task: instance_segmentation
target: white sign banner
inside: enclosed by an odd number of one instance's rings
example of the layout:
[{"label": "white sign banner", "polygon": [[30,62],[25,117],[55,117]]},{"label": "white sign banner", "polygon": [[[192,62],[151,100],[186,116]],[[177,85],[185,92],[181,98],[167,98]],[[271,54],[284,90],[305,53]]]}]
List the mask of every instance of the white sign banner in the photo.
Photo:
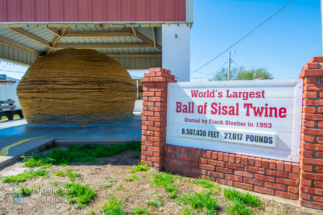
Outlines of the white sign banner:
[{"label": "white sign banner", "polygon": [[167,123],[167,144],[177,145],[247,155],[259,157],[264,157],[288,161],[299,162],[300,134],[303,84],[301,80],[266,80],[221,82],[171,83],[168,86]]}]

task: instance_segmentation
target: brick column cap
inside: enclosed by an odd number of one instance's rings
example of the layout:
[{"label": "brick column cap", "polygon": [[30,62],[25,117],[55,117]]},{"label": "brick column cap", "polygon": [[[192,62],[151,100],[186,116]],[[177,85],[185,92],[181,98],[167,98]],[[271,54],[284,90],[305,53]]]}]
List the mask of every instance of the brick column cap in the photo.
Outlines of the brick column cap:
[{"label": "brick column cap", "polygon": [[161,82],[168,83],[177,82],[174,75],[171,75],[171,72],[172,71],[161,68],[150,68],[148,73],[145,73],[144,76],[145,77],[141,79],[142,84],[143,83],[152,82]]},{"label": "brick column cap", "polygon": [[319,57],[314,57],[302,68],[302,72],[301,73],[299,76],[300,79],[302,79],[306,77],[311,77],[323,76],[323,71],[321,62],[322,64],[323,62],[323,56],[317,56]]}]

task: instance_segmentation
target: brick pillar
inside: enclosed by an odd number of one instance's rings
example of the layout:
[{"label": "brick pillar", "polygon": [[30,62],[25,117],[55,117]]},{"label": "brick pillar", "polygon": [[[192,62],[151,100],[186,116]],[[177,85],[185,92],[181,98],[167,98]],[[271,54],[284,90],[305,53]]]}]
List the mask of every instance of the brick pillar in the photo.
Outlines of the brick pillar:
[{"label": "brick pillar", "polygon": [[301,136],[301,151],[300,162],[301,166],[300,183],[300,204],[303,206],[315,208],[323,210],[323,71],[322,67],[323,57],[313,57],[303,68],[299,78],[305,79],[304,80],[303,106]]},{"label": "brick pillar", "polygon": [[149,68],[149,73],[145,73],[143,78],[141,80],[143,84],[143,101],[142,124],[142,141],[141,156],[142,164],[146,164],[154,167],[159,170],[162,170],[163,166],[163,147],[166,143],[166,130],[167,108],[167,89],[168,83],[175,82],[175,76],[171,74],[170,70],[166,70],[162,68]]}]

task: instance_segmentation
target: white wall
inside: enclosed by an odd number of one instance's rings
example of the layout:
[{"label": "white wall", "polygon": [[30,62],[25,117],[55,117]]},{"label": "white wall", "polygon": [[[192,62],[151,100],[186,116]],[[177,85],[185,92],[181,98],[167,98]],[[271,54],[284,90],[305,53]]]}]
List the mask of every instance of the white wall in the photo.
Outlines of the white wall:
[{"label": "white wall", "polygon": [[135,104],[134,112],[142,112],[142,109],[143,105],[142,107],[143,100],[137,100],[136,99]]},{"label": "white wall", "polygon": [[[179,82],[190,82],[190,27],[185,24],[180,24],[178,27],[177,24],[171,24],[169,28],[167,24],[163,24],[162,27],[162,66],[164,69],[171,70],[172,75],[175,75],[175,79]],[[175,34],[177,34],[178,38],[175,38]]]},{"label": "white wall", "polygon": [[17,92],[16,93],[17,86],[7,85],[0,85],[0,101],[5,101],[9,99],[13,100],[15,101],[16,109],[21,109],[21,107],[18,99]]}]

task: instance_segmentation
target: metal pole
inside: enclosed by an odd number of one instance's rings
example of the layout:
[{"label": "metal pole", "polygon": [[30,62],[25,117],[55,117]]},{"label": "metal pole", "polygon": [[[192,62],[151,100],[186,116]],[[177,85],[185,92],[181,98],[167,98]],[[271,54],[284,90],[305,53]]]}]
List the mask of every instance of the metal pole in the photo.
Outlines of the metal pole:
[{"label": "metal pole", "polygon": [[321,34],[322,38],[322,57],[323,55],[323,0],[319,1],[321,2],[321,21],[322,29],[321,27],[322,32],[322,36]]},{"label": "metal pole", "polygon": [[[229,55],[228,68],[228,81],[230,81],[230,68],[231,64],[230,66],[231,62],[231,51],[229,51]],[[322,1],[323,1],[323,0],[322,0]]]}]

